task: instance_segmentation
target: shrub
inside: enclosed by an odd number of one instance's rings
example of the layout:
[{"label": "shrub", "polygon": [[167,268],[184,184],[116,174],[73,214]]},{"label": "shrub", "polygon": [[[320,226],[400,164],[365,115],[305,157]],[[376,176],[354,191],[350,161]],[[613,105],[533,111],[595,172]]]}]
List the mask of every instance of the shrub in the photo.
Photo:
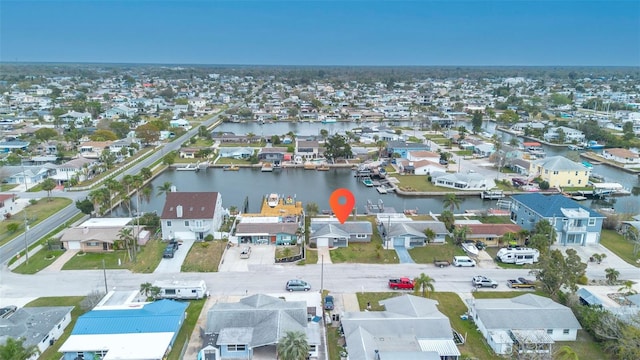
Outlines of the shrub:
[{"label": "shrub", "polygon": [[212,241],[214,240],[214,236],[211,234],[207,234],[209,235],[205,236],[204,241],[207,242]]},{"label": "shrub", "polygon": [[583,275],[577,279],[577,283],[581,285],[587,285],[588,283],[588,279],[586,275]]}]

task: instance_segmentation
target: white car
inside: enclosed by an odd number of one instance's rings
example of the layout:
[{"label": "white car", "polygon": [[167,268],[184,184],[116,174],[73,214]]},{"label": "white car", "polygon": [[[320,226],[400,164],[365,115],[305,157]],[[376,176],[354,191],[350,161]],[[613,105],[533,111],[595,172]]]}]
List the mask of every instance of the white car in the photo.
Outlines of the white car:
[{"label": "white car", "polygon": [[476,261],[467,256],[454,256],[453,265],[457,267],[475,267],[476,263]]}]

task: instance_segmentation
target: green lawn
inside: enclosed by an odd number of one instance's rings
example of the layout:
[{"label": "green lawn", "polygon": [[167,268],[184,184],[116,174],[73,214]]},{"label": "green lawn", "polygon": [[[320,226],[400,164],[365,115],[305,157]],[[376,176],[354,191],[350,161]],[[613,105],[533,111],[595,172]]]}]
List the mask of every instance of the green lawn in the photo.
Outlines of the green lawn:
[{"label": "green lawn", "polygon": [[221,147],[263,147],[267,144],[263,142],[256,142],[246,143],[242,142],[240,143],[228,142],[224,142],[219,145]]},{"label": "green lawn", "polygon": [[623,239],[625,238],[614,230],[602,230],[601,235],[600,243],[608,249],[614,253],[626,262],[636,267],[640,267],[639,259],[640,261],[640,251],[635,257],[633,254],[634,246],[633,242]]},{"label": "green lawn", "polygon": [[142,246],[140,251],[137,255],[137,260],[135,263],[129,260],[128,252],[124,250],[117,250],[112,252],[102,253],[79,253],[66,262],[62,268],[64,270],[90,270],[103,269],[103,259],[105,269],[128,269],[133,272],[148,273],[153,272],[161,260],[163,251],[166,244],[159,240],[150,240],[146,245]]},{"label": "green lawn", "polygon": [[11,190],[19,185],[20,184],[0,184],[0,192],[10,191]]},{"label": "green lawn", "polygon": [[398,187],[403,191],[422,192],[451,192],[451,189],[437,186],[428,181],[428,177],[424,175],[394,175],[399,181]]},{"label": "green lawn", "polygon": [[228,242],[221,240],[214,240],[216,241],[198,242],[193,244],[181,267],[181,271],[186,272],[217,272],[223,253]]},{"label": "green lawn", "polygon": [[183,347],[191,336],[194,330],[201,312],[207,299],[202,299],[200,300],[193,300],[189,301],[189,305],[186,309],[186,317],[175,340],[173,348],[166,358],[169,360],[177,360],[182,359],[181,355]]},{"label": "green lawn", "polygon": [[457,151],[454,151],[452,152],[460,156],[471,156],[473,155],[473,151],[471,150],[461,150]]},{"label": "green lawn", "polygon": [[429,244],[423,247],[416,247],[408,250],[412,258],[416,263],[423,264],[432,264],[435,259],[453,261],[453,256],[461,255],[465,255],[464,250],[460,247],[455,245],[449,241],[444,244]]},{"label": "green lawn", "polygon": [[479,217],[478,220],[485,224],[512,224],[512,223],[509,216],[482,216],[484,217]]},{"label": "green lawn", "polygon": [[[65,198],[58,198],[53,197],[49,198],[44,198],[39,200],[33,204],[28,205],[25,209],[12,216],[10,220],[3,220],[0,225],[0,245],[4,244],[15,237],[19,236],[24,233],[24,223],[25,211],[29,226],[32,227],[64,208],[72,203],[72,200]],[[7,226],[14,223],[19,225],[19,230],[15,232],[8,231]]]},{"label": "green lawn", "polygon": [[250,161],[246,160],[237,159],[231,158],[219,158],[216,162],[217,165],[222,164],[227,165],[225,164],[244,165],[250,165],[251,163]]},{"label": "green lawn", "polygon": [[368,243],[359,243],[351,242],[348,247],[339,248],[331,251],[331,261],[334,263],[344,263],[391,264],[395,264],[399,262],[395,250],[387,250],[383,248],[382,241],[377,228],[374,217],[358,217],[358,220],[367,220],[372,222],[373,234],[371,241]]},{"label": "green lawn", "polygon": [[23,263],[13,270],[14,272],[22,274],[34,274],[44,269],[53,263],[59,256],[63,254],[65,250],[50,250],[43,248],[35,254],[29,258],[29,263]]}]

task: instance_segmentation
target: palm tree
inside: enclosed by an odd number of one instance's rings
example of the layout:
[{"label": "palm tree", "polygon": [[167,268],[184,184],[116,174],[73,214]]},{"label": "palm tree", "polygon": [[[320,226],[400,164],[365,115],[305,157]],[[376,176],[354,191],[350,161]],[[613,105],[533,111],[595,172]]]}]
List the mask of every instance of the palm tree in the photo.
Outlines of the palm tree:
[{"label": "palm tree", "polygon": [[48,178],[44,180],[41,185],[42,189],[46,191],[48,200],[50,201],[50,194],[52,190],[56,187],[56,184],[54,180],[50,178]]},{"label": "palm tree", "polygon": [[424,233],[426,237],[427,243],[429,243],[433,241],[434,238],[435,240],[436,234],[433,229],[429,228],[424,229]]},{"label": "palm tree", "polygon": [[626,295],[632,295],[637,293],[633,288],[634,282],[630,280],[627,280],[623,282],[623,286],[618,289],[618,291],[622,292]]},{"label": "palm tree", "polygon": [[143,167],[140,171],[140,173],[142,176],[144,180],[150,180],[153,175],[152,171],[147,167]]},{"label": "palm tree", "polygon": [[303,360],[307,359],[310,347],[307,341],[307,338],[305,333],[298,331],[287,331],[277,344],[277,354],[279,359],[284,360]]},{"label": "palm tree", "polygon": [[171,189],[173,185],[171,182],[164,182],[163,184],[158,186],[157,189],[157,196],[163,195],[164,194],[165,196],[172,191],[171,190]]},{"label": "palm tree", "polygon": [[376,143],[376,145],[378,149],[379,153],[378,152],[378,157],[381,158],[382,156],[383,150],[385,150],[387,146],[387,142],[386,142],[382,140],[378,140]]},{"label": "palm tree", "polygon": [[135,261],[134,258],[134,254],[133,256],[132,250],[135,246],[135,239],[132,233],[132,228],[130,227],[124,227],[119,231],[118,236],[119,240],[120,240],[124,243],[128,253],[130,261]]},{"label": "palm tree", "polygon": [[453,193],[447,193],[443,201],[443,205],[445,208],[449,208],[452,213],[454,209],[458,209],[460,208],[461,200],[457,198],[455,194]]},{"label": "palm tree", "polygon": [[569,346],[565,346],[567,345],[561,347],[555,352],[554,357],[555,360],[579,360],[579,358],[576,352]]},{"label": "palm tree", "polygon": [[613,284],[617,281],[620,274],[621,273],[614,268],[608,268],[606,269],[605,270],[605,276],[609,284]]},{"label": "palm tree", "polygon": [[140,284],[140,293],[146,296],[149,296],[151,289],[153,285],[151,283],[147,282]]},{"label": "palm tree", "polygon": [[470,231],[469,227],[465,226],[461,226],[453,230],[453,236],[456,242],[456,245],[459,245],[466,241],[467,236]]},{"label": "palm tree", "polygon": [[105,202],[109,202],[109,194],[107,188],[99,188],[92,191],[88,194],[88,199],[93,203],[95,211],[97,215],[102,215],[105,207]]},{"label": "palm tree", "polygon": [[414,279],[415,284],[414,289],[414,293],[417,294],[421,292],[423,297],[427,297],[428,293],[435,291],[434,284],[435,280],[429,276],[424,273],[421,273],[420,276]]},{"label": "palm tree", "polygon": [[112,201],[114,197],[118,192],[122,191],[122,187],[120,183],[111,177],[110,179],[107,179],[104,183],[106,188],[109,192],[109,202],[110,210],[114,209],[113,208],[113,204]]},{"label": "palm tree", "polygon": [[14,339],[10,337],[8,337],[4,345],[0,345],[0,359],[22,360],[26,360],[39,353],[38,349],[35,345],[27,346],[24,345],[25,338]]}]

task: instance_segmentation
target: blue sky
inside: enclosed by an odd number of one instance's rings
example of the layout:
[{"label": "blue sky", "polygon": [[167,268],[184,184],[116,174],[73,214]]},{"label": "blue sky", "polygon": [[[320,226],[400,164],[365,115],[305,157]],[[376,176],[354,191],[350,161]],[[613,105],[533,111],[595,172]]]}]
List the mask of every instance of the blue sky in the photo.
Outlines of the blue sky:
[{"label": "blue sky", "polygon": [[640,1],[548,1],[544,0],[530,1],[509,0],[497,1],[376,1],[321,1],[189,1],[99,1],[1,0],[0,5],[0,61],[215,64],[312,65],[533,65],[597,65],[640,66]]}]

